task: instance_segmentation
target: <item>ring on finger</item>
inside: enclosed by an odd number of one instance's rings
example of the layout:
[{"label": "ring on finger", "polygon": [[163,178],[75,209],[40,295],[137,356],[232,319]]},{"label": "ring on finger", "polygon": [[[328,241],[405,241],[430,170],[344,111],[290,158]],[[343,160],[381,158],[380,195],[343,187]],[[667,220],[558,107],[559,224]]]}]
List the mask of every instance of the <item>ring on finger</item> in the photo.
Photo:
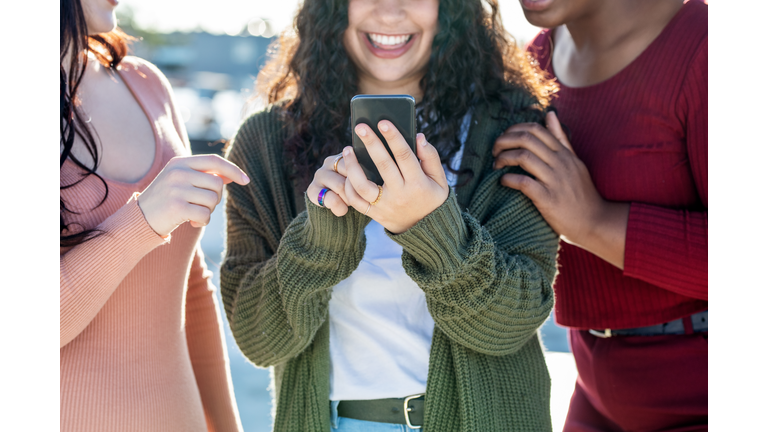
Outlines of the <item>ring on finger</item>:
[{"label": "ring on finger", "polygon": [[340,161],[343,157],[343,155],[339,155],[335,160],[333,166],[333,171],[336,173],[338,173],[338,165]]},{"label": "ring on finger", "polygon": [[319,206],[323,207],[327,207],[324,204],[324,200],[326,195],[329,190],[328,188],[322,188],[318,196],[318,202]]},{"label": "ring on finger", "polygon": [[380,200],[383,194],[383,188],[381,185],[377,185],[378,187],[378,195],[376,199],[372,202],[369,203],[372,205],[376,205]]},{"label": "ring on finger", "polygon": [[365,213],[364,212],[364,216],[368,216],[367,215],[370,210],[372,206],[372,205],[373,204],[369,203],[368,207]]}]

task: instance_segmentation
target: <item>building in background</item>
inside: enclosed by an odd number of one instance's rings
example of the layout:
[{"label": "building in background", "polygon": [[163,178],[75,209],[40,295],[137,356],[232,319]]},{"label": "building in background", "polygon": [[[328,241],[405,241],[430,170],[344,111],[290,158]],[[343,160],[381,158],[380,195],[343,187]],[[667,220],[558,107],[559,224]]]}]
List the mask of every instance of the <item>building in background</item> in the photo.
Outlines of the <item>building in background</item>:
[{"label": "building in background", "polygon": [[166,76],[172,85],[177,104],[181,111],[194,153],[220,153],[226,140],[230,140],[244,117],[246,104],[252,93],[256,75],[267,60],[267,49],[276,37],[269,21],[257,18],[252,20],[237,33],[217,35],[201,31],[164,33],[158,33],[136,26],[130,9],[125,8],[118,15],[121,30],[137,39],[131,43],[131,53],[155,64]]}]

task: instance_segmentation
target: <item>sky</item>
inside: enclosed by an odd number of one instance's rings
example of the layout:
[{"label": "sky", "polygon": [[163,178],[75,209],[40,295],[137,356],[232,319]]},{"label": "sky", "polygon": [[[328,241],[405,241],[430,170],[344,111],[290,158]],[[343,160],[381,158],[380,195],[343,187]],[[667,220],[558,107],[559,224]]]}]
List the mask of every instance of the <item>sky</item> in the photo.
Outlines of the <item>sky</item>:
[{"label": "sky", "polygon": [[[281,30],[290,24],[299,2],[295,0],[197,0],[183,2],[179,0],[120,0],[118,8],[131,8],[134,13],[134,18],[139,26],[163,32],[180,31],[189,31],[199,28],[206,31],[219,34],[232,32],[237,33],[252,20],[256,18],[270,20],[276,30]],[[534,37],[538,29],[528,24],[523,15],[518,0],[500,0],[500,6],[502,18],[506,29],[520,42],[528,41]]]}]

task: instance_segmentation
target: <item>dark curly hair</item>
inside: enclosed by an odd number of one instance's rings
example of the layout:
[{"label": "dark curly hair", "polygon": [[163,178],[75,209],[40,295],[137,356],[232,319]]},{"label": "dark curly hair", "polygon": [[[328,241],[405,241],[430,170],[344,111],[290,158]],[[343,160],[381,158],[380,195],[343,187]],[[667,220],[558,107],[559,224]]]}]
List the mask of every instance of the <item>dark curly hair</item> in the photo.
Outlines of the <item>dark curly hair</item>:
[{"label": "dark curly hair", "polygon": [[[420,82],[424,97],[417,106],[417,123],[426,126],[422,131],[429,142],[435,144],[445,164],[460,147],[459,134],[462,118],[476,103],[498,101],[504,111],[512,112],[512,97],[522,89],[530,96],[531,108],[543,112],[556,88],[540,69],[535,61],[517,46],[513,38],[503,29],[496,0],[440,0],[438,16],[439,30],[434,39],[427,71]],[[328,155],[340,152],[343,147],[351,142],[349,101],[357,92],[357,73],[343,46],[343,35],[348,25],[347,0],[305,0],[295,18],[293,28],[283,33],[270,50],[271,58],[257,77],[255,98],[260,98],[267,103],[284,102],[285,121],[290,131],[285,146],[286,163],[292,171],[292,176],[308,184],[314,172]]]},{"label": "dark curly hair", "polygon": [[[60,170],[68,158],[82,170],[82,177],[74,183],[60,186],[60,191],[73,187],[90,175],[97,176],[105,188],[104,196],[98,205],[103,204],[108,194],[108,185],[96,172],[99,162],[99,154],[94,133],[84,119],[81,111],[78,107],[79,103],[77,92],[86,70],[89,52],[105,67],[115,69],[127,52],[127,41],[129,37],[117,29],[109,33],[88,36],[86,21],[80,0],[60,0]],[[83,230],[78,224],[65,222],[66,213],[76,213],[67,207],[65,201],[60,196],[60,247],[74,246],[98,235],[99,230]],[[70,152],[78,135],[90,154],[93,164],[89,167],[79,160]]]}]

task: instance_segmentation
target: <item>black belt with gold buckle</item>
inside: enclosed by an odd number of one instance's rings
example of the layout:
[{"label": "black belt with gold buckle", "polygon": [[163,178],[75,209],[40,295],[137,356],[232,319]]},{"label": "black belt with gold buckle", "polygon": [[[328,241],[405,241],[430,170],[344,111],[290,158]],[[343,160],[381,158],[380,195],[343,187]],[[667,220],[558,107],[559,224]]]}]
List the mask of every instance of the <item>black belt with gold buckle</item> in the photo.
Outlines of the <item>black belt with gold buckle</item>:
[{"label": "black belt with gold buckle", "polygon": [[621,329],[590,329],[588,333],[600,338],[609,338],[615,336],[646,336],[690,334],[704,332],[708,332],[708,311],[702,311],[683,318],[656,325],[635,328]]},{"label": "black belt with gold buckle", "polygon": [[365,421],[399,424],[404,424],[413,429],[420,429],[423,424],[424,410],[424,394],[419,394],[401,398],[394,398],[370,400],[362,400],[340,401],[338,407],[338,416]]}]

